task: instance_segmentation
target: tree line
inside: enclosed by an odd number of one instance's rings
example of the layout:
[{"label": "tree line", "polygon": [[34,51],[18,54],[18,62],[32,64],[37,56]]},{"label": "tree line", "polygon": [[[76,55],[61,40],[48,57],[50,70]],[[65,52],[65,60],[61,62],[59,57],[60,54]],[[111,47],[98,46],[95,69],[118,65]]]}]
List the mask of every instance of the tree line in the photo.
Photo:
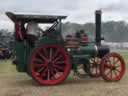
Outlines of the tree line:
[{"label": "tree line", "polygon": [[[128,23],[127,23],[123,21],[117,21],[119,22],[114,21],[111,21],[107,22],[103,22],[102,25],[101,29],[102,29],[101,35],[105,38],[105,41],[110,42],[128,42]],[[67,22],[68,23],[64,23],[62,29],[64,35],[71,34],[73,34],[78,31],[82,29],[87,33],[91,41],[94,41],[95,37],[95,24],[93,23],[79,24]]]},{"label": "tree line", "polygon": [[[128,42],[128,23],[127,23],[123,21],[117,21],[119,22],[114,21],[110,21],[108,22],[102,22],[102,32],[101,32],[103,37],[105,38],[105,41],[110,42]],[[62,33],[65,37],[65,35],[70,35],[68,34],[72,35],[76,33],[77,32],[82,29],[83,30],[88,34],[90,41],[94,41],[95,39],[95,24],[93,23],[77,24],[78,23],[65,22],[67,23],[63,23],[62,28]],[[4,45],[9,45],[9,43],[14,41],[14,32],[11,32],[6,29],[5,30],[4,28],[0,30],[0,46],[1,44]]]}]

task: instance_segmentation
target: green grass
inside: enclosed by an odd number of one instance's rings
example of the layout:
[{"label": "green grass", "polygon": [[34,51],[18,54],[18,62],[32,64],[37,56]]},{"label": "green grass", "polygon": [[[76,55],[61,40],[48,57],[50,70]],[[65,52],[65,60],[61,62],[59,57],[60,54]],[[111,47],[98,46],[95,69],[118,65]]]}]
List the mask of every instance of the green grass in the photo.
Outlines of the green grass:
[{"label": "green grass", "polygon": [[127,67],[128,65],[128,51],[126,52],[120,51],[122,52],[118,52],[124,59]]},{"label": "green grass", "polygon": [[15,65],[12,65],[12,61],[10,60],[0,60],[0,73],[16,73],[17,72],[16,69]]}]

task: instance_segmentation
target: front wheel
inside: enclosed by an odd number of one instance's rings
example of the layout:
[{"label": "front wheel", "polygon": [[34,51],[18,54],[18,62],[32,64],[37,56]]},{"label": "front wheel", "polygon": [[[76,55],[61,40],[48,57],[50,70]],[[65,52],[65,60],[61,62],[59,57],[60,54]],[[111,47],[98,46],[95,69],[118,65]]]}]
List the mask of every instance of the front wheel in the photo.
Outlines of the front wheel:
[{"label": "front wheel", "polygon": [[123,59],[119,54],[115,53],[110,53],[108,54],[103,58],[101,66],[101,73],[104,80],[109,81],[119,81],[122,77],[124,75],[125,69],[125,63]]},{"label": "front wheel", "polygon": [[70,71],[70,60],[68,55],[64,48],[56,44],[45,44],[47,45],[42,45],[36,48],[35,50],[31,56],[29,60],[28,69],[28,71],[31,75],[38,83],[46,85],[52,85],[61,83],[64,79],[65,80],[68,75]]}]

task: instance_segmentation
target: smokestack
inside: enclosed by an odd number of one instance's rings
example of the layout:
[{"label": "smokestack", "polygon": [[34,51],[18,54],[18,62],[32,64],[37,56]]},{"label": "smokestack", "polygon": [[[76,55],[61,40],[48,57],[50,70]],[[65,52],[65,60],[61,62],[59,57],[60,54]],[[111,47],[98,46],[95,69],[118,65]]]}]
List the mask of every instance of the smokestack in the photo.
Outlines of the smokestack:
[{"label": "smokestack", "polygon": [[103,40],[103,38],[101,38],[101,18],[102,14],[101,10],[96,10],[95,13],[95,22],[96,34],[95,32],[96,37],[95,38],[96,44],[101,45],[101,40]]}]

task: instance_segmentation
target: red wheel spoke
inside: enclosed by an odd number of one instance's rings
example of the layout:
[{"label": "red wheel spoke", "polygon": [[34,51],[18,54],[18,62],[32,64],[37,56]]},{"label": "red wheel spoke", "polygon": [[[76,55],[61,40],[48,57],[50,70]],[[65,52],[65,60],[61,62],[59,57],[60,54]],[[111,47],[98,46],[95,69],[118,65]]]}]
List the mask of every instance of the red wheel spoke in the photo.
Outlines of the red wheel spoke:
[{"label": "red wheel spoke", "polygon": [[112,72],[113,68],[113,65],[111,64],[110,69]]},{"label": "red wheel spoke", "polygon": [[109,65],[111,65],[112,64],[110,60],[108,60]]},{"label": "red wheel spoke", "polygon": [[106,61],[108,62],[104,65],[109,68],[110,68],[111,65],[111,61],[109,60]]},{"label": "red wheel spoke", "polygon": [[36,58],[32,61],[37,62],[43,63],[42,62],[44,61],[40,60],[42,59]]},{"label": "red wheel spoke", "polygon": [[54,54],[53,59],[58,55],[59,51],[59,50],[58,48]]},{"label": "red wheel spoke", "polygon": [[43,48],[44,52],[46,57],[48,58],[48,53],[47,48]]},{"label": "red wheel spoke", "polygon": [[40,53],[38,53],[41,58],[46,61],[48,61],[48,59]]},{"label": "red wheel spoke", "polygon": [[119,65],[114,67],[117,67],[115,68],[121,67]]},{"label": "red wheel spoke", "polygon": [[114,67],[119,61],[118,58],[114,63]]},{"label": "red wheel spoke", "polygon": [[114,70],[115,77],[116,76],[118,76],[116,71]]},{"label": "red wheel spoke", "polygon": [[52,57],[53,51],[52,50],[54,49],[50,48],[49,58],[51,62],[52,61]]},{"label": "red wheel spoke", "polygon": [[50,69],[50,71],[51,77],[54,78],[54,74],[55,74],[52,66]]},{"label": "red wheel spoke", "polygon": [[55,68],[54,69],[54,70],[57,74],[59,71]]},{"label": "red wheel spoke", "polygon": [[59,65],[60,64],[65,64],[65,61],[57,61],[55,64]]},{"label": "red wheel spoke", "polygon": [[47,66],[42,72],[41,70],[41,77],[46,76],[46,74],[48,70]]},{"label": "red wheel spoke", "polygon": [[118,69],[115,70],[120,73],[122,72]]},{"label": "red wheel spoke", "polygon": [[119,62],[118,58],[115,62],[115,64]]},{"label": "red wheel spoke", "polygon": [[110,64],[107,63],[105,64],[104,65],[104,69],[110,69],[111,68],[111,64],[109,63]]},{"label": "red wheel spoke", "polygon": [[46,66],[44,64],[34,64],[35,68],[36,67]]},{"label": "red wheel spoke", "polygon": [[63,55],[59,55],[59,56],[55,58],[54,62],[58,61],[62,56]]},{"label": "red wheel spoke", "polygon": [[64,68],[57,65],[54,65],[55,68],[59,70],[64,71]]},{"label": "red wheel spoke", "polygon": [[106,76],[110,74],[111,72],[111,70],[109,70],[106,74]]},{"label": "red wheel spoke", "polygon": [[64,71],[64,68],[57,65],[55,65],[56,68],[62,71]]},{"label": "red wheel spoke", "polygon": [[113,65],[115,63],[115,59],[117,59],[113,57]]},{"label": "red wheel spoke", "polygon": [[46,67],[41,67],[40,70],[39,68],[37,72],[39,73],[43,71]]},{"label": "red wheel spoke", "polygon": [[50,70],[48,68],[47,75],[47,80],[50,80]]},{"label": "red wheel spoke", "polygon": [[[112,65],[112,63],[109,68],[111,74],[110,75],[112,76],[112,67],[113,69]],[[113,77],[111,77],[111,78],[112,78]]]}]

